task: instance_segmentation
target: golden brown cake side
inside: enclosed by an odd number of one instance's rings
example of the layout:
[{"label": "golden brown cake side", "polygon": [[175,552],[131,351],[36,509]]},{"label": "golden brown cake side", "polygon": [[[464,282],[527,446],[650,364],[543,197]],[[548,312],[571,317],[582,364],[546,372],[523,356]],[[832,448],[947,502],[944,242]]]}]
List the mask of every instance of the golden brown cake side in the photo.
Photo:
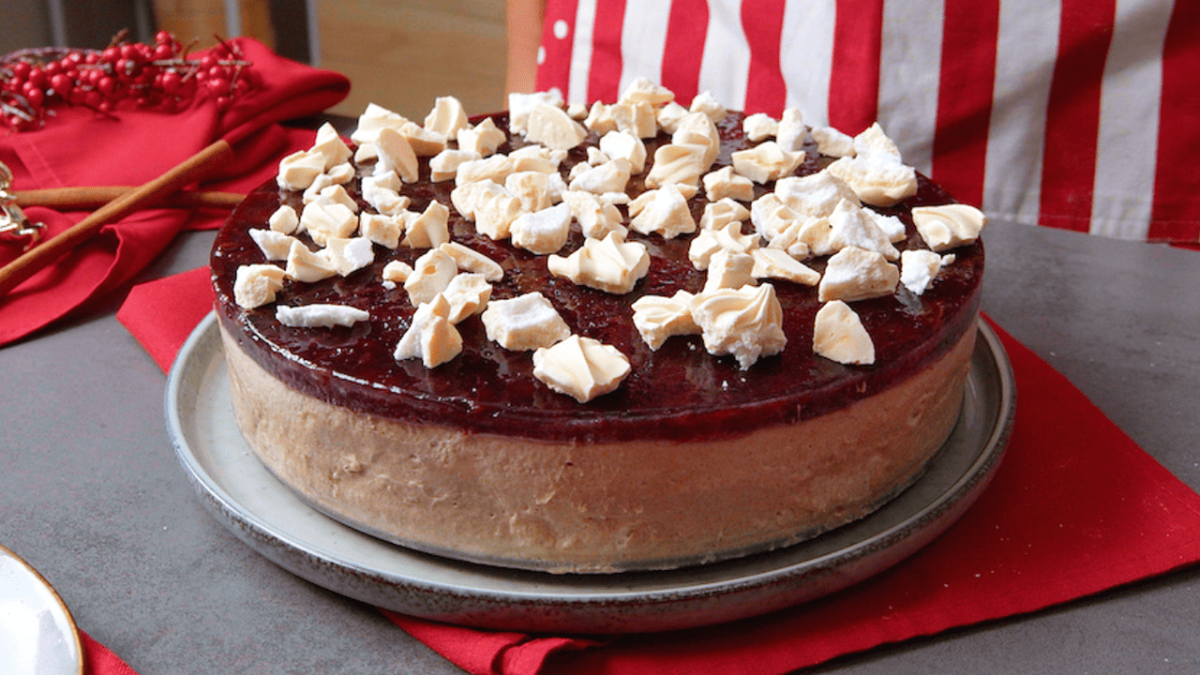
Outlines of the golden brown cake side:
[{"label": "golden brown cake side", "polygon": [[940,359],[882,393],[817,418],[755,430],[739,437],[689,442],[656,441],[588,444],[536,441],[394,420],[353,412],[288,388],[257,365],[222,328],[239,426],[265,465],[315,507],[383,538],[424,551],[487,563],[560,572],[596,572],[671,567],[714,560],[790,544],[863,516],[915,480],[952,431],[958,416],[975,337],[973,327]]}]

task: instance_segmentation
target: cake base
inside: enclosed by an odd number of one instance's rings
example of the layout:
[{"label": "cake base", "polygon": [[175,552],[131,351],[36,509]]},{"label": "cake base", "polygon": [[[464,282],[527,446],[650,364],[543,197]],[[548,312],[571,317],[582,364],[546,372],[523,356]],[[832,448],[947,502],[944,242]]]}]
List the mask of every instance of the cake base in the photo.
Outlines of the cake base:
[{"label": "cake base", "polygon": [[405,422],[347,410],[293,390],[265,371],[221,328],[238,427],[265,466],[308,503],[341,522],[397,544],[438,555],[486,564],[563,573],[594,573],[662,569],[721,560],[793,544],[863,516],[916,480],[955,427],[975,338],[974,325],[942,357],[887,390],[842,409],[794,424],[768,427],[730,438],[687,442],[559,443],[463,431],[443,426]]}]

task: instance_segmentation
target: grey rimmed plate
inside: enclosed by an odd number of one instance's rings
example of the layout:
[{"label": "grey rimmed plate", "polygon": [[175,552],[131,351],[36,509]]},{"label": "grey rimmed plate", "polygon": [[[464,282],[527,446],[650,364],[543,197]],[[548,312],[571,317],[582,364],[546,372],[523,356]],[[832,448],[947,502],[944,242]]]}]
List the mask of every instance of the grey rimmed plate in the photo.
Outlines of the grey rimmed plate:
[{"label": "grey rimmed plate", "polygon": [[593,575],[554,575],[466,563],[409,550],[366,535],[325,516],[303,502],[260,464],[235,425],[226,366],[213,313],[196,328],[179,354],[169,378],[165,403],[168,428],[182,465],[208,510],[243,542],[288,571],[329,590],[400,613],[462,625],[533,632],[600,633],[646,632],[694,627],[758,615],[811,600],[857,583],[898,563],[937,537],[960,517],[984,489],[999,464],[1010,434],[1016,407],[1012,368],[995,333],[981,320],[960,416],[954,431],[921,480],[870,516],[816,538],[784,549],[723,562],[668,571]]}]

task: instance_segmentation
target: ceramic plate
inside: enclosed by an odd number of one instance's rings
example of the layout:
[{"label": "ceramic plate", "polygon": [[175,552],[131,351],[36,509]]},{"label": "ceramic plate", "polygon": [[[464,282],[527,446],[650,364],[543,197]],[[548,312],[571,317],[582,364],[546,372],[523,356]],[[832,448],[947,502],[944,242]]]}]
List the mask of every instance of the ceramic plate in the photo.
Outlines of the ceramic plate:
[{"label": "ceramic plate", "polygon": [[76,626],[67,608],[60,597],[43,577],[22,559],[0,545],[0,661],[4,675],[83,675],[83,653]]},{"label": "ceramic plate", "polygon": [[958,425],[924,476],[904,493],[868,517],[796,546],[730,561],[663,572],[643,572],[608,575],[552,575],[460,562],[406,549],[363,534],[321,514],[300,500],[259,463],[236,426],[230,398],[228,377],[214,315],[209,314],[186,342],[171,372],[166,393],[166,420],[180,461],[208,510],[246,544],[292,573],[335,592],[405,614],[458,624],[509,630],[584,633],[646,632],[699,626],[748,617],[801,603],[849,586],[887,569],[934,539],[960,517],[986,486],[1004,453],[1015,412],[1015,393],[1010,363],[995,334],[982,321]]}]

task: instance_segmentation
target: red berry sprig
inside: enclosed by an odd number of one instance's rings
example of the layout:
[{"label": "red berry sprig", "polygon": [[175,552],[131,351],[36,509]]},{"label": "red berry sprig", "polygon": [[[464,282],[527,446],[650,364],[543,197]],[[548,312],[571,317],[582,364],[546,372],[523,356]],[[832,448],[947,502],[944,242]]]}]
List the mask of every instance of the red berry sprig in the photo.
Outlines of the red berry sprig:
[{"label": "red berry sprig", "polygon": [[0,63],[0,123],[14,131],[40,128],[58,105],[84,106],[100,114],[108,114],[123,105],[170,111],[184,107],[196,98],[212,98],[219,109],[227,108],[235,97],[255,87],[257,75],[236,44],[222,40],[201,58],[189,58],[190,45],[184,46],[168,31],[159,31],[153,45],[127,41],[122,31],[105,50],[54,49],[21,51],[10,55]]}]

